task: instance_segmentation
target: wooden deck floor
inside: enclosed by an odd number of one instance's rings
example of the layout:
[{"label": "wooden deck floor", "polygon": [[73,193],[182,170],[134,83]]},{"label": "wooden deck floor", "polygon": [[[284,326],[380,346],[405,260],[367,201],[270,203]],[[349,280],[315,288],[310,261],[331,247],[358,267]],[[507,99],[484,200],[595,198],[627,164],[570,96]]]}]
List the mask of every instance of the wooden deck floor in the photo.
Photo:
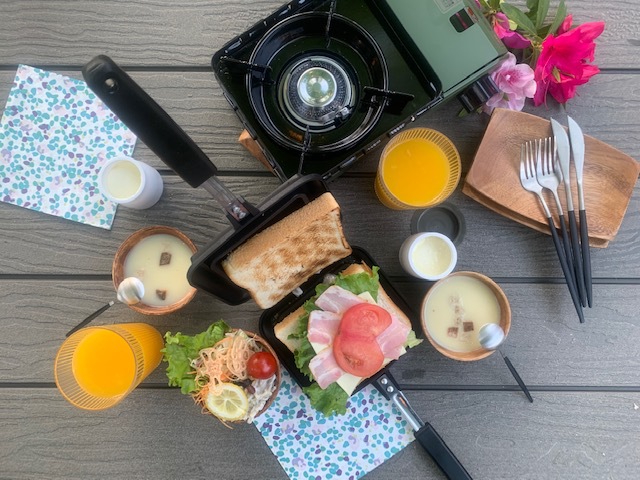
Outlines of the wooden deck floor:
[{"label": "wooden deck floor", "polygon": [[[468,230],[459,248],[458,270],[475,270],[496,279],[509,297],[513,315],[512,331],[504,348],[533,392],[535,403],[526,402],[498,355],[476,363],[458,363],[440,356],[430,345],[422,345],[394,365],[392,370],[417,413],[435,426],[475,479],[636,479],[640,477],[640,189],[637,185],[619,233],[607,249],[592,249],[595,307],[586,311],[586,324],[578,324],[550,239],[481,207],[458,190],[450,200],[464,213]],[[287,477],[256,429],[248,424],[230,430],[203,418],[189,400],[168,386],[161,366],[119,407],[95,414],[74,409],[59,395],[53,380],[53,358],[68,329],[114,296],[110,267],[116,249],[127,236],[143,226],[162,224],[177,227],[202,248],[229,224],[205,190],[191,189],[139,141],[133,156],[161,169],[166,190],[157,206],[143,212],[119,208],[112,230],[100,230],[0,202],[0,479],[130,479],[159,478],[272,479]],[[105,53],[113,58],[161,104],[215,162],[230,189],[257,203],[279,185],[236,141],[241,127],[209,68],[212,52],[281,5],[277,0],[194,0],[186,3],[173,0],[1,0],[0,5],[0,106],[4,107],[18,64],[26,64],[81,78],[80,69],[93,56]],[[583,131],[640,160],[640,3],[635,0],[573,0],[567,4],[577,23],[604,19],[607,29],[597,41],[596,62],[602,70],[567,105],[567,112],[581,124]],[[379,148],[329,186],[342,207],[345,234],[351,243],[365,248],[399,289],[416,308],[430,285],[405,276],[396,258],[401,242],[408,236],[412,212],[396,212],[381,207],[372,190]],[[260,312],[252,302],[232,308],[201,292],[183,312],[151,319],[118,304],[97,319],[96,324],[147,320],[159,329],[196,333],[221,317],[234,326],[255,330]],[[489,119],[485,116],[457,117],[459,106],[453,102],[419,119],[418,125],[432,127],[448,135],[459,148],[466,173]],[[369,474],[368,479],[435,479],[444,477],[420,447],[413,444]],[[559,112],[558,106],[528,108],[528,112],[547,118]]]}]

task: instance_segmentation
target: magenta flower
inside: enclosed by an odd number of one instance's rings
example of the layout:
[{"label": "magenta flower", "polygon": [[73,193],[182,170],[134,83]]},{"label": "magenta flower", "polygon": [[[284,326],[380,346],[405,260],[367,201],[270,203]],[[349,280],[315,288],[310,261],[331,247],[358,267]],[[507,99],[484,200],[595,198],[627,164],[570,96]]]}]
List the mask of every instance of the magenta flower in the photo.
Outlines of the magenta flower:
[{"label": "magenta flower", "polygon": [[514,49],[523,49],[531,46],[531,42],[529,40],[519,33],[510,29],[510,25],[508,17],[503,13],[499,12],[494,15],[491,22],[495,33],[500,38],[507,48]]},{"label": "magenta flower", "polygon": [[538,106],[544,103],[548,93],[560,103],[564,103],[574,96],[577,86],[587,83],[589,79],[600,71],[598,67],[590,63],[594,61],[595,45],[594,40],[604,31],[604,22],[589,22],[570,30],[572,19],[570,14],[561,25],[556,35],[550,35],[546,37],[541,46],[541,52],[535,68],[535,79],[538,87],[534,99],[534,104]]},{"label": "magenta flower", "polygon": [[494,108],[505,108],[518,111],[523,109],[526,98],[533,98],[536,92],[537,85],[534,76],[534,72],[528,64],[517,64],[515,56],[512,53],[508,53],[495,70],[491,73],[491,77],[501,92],[490,98],[485,104],[484,111],[488,113],[492,112]]}]

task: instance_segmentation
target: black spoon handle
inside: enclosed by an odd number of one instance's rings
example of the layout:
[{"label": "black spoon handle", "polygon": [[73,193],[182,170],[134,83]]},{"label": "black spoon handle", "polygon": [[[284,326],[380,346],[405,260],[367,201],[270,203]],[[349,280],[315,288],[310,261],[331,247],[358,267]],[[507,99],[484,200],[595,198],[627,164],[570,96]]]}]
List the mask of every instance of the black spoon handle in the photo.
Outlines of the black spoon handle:
[{"label": "black spoon handle", "polygon": [[93,313],[87,317],[81,322],[70,330],[66,335],[66,337],[70,337],[69,336],[85,326],[109,308],[116,302],[111,301],[110,302],[97,310]]},{"label": "black spoon handle", "polygon": [[524,383],[522,379],[509,359],[509,358],[500,352],[505,362],[511,373],[526,396],[529,401],[533,404],[533,399],[528,389]]}]

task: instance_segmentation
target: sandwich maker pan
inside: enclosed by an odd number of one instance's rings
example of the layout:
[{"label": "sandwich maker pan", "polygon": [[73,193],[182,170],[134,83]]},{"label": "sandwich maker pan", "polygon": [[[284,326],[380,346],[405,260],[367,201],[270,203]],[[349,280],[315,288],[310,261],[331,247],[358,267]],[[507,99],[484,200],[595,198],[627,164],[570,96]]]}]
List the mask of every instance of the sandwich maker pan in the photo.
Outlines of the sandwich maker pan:
[{"label": "sandwich maker pan", "polygon": [[[376,264],[366,251],[356,246],[352,246],[352,254],[334,263],[312,277],[301,286],[302,294],[298,296],[291,293],[277,304],[262,313],[259,322],[260,334],[272,347],[285,367],[300,386],[305,387],[311,384],[310,379],[298,369],[295,363],[294,354],[275,336],[275,326],[300,307],[309,299],[315,295],[315,287],[324,282],[327,275],[336,275],[352,264],[365,264],[371,268]],[[371,384],[388,400],[396,406],[413,429],[415,438],[441,469],[448,479],[468,480],[472,478],[432,425],[422,420],[412,408],[389,370],[393,360],[373,376],[365,379],[356,387],[356,393],[365,386]],[[415,332],[421,332],[421,327],[418,317],[385,276],[379,269],[379,283],[397,307],[408,316]]]},{"label": "sandwich maker pan", "polygon": [[327,192],[328,188],[322,177],[316,174],[293,176],[256,207],[230,191],[216,176],[217,168],[197,145],[163,109],[111,59],[104,55],[99,55],[87,63],[82,70],[83,77],[92,91],[168,166],[192,187],[203,187],[219,202],[231,224],[220,236],[194,255],[187,276],[191,285],[209,293],[231,305],[238,305],[252,298],[247,290],[235,284],[224,271],[221,265],[222,260],[251,237]]},{"label": "sandwich maker pan", "polygon": [[[94,58],[82,68],[83,76],[89,87],[158,157],[192,187],[203,187],[212,194],[222,207],[232,225],[221,236],[193,256],[187,276],[192,285],[211,294],[232,305],[242,304],[251,298],[248,291],[236,285],[222,269],[221,262],[231,252],[253,236],[328,191],[326,184],[320,175],[293,176],[256,207],[234,194],[215,176],[217,168],[204,153],[164,110],[109,57],[101,55]],[[388,365],[378,373],[362,382],[359,388],[371,383],[389,400],[394,403],[415,431],[416,438],[449,479],[463,480],[471,478],[454,454],[431,425],[423,422],[411,408],[388,369]],[[321,282],[327,273],[338,273],[352,263],[365,263],[371,267],[376,264],[364,250],[354,247],[351,255],[329,266],[300,286],[304,294],[298,297],[291,293],[275,306],[263,312],[260,319],[260,332],[273,348],[284,365],[299,383],[304,386],[310,383],[296,367],[293,356],[275,336],[273,327],[315,293],[315,285]],[[381,285],[399,308],[408,313],[412,310],[379,271]],[[420,332],[419,326],[413,325],[414,331]],[[413,324],[416,316],[411,314]]]}]

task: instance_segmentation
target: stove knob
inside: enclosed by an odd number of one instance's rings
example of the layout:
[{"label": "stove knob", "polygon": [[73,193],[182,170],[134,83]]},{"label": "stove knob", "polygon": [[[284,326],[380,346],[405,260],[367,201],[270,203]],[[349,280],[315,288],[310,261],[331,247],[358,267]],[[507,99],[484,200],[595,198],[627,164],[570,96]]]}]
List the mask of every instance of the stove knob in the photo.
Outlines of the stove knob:
[{"label": "stove knob", "polygon": [[472,113],[479,109],[489,99],[500,91],[490,76],[486,75],[470,85],[462,93],[458,95],[458,98],[467,112]]}]

